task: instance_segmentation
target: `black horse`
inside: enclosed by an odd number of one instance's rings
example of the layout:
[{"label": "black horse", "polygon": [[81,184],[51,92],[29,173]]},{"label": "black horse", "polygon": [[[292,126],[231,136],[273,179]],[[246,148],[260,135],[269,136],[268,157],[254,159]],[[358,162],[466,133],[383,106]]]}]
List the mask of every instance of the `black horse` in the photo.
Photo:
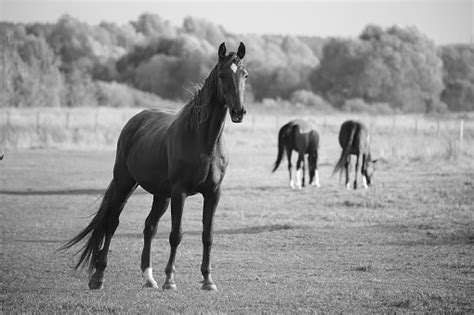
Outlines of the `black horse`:
[{"label": "black horse", "polygon": [[[278,152],[277,159],[274,165],[273,172],[278,168],[282,159],[283,153],[286,150],[288,162],[289,178],[289,183],[290,187],[300,189],[305,186],[305,162],[304,158],[305,154],[308,154],[308,162],[309,168],[310,184],[320,188],[318,169],[318,163],[319,135],[310,122],[305,120],[297,119],[289,122],[280,128],[278,139]],[[294,149],[298,154],[298,158],[296,166],[296,180],[293,180],[292,175],[292,169],[291,156]]]},{"label": "black horse", "polygon": [[350,155],[356,155],[354,187],[355,190],[357,187],[357,175],[359,167],[359,160],[362,155],[362,166],[361,170],[362,176],[362,184],[365,189],[372,183],[372,179],[375,169],[375,164],[377,160],[372,160],[370,149],[370,136],[367,128],[361,122],[349,120],[343,123],[341,126],[339,134],[339,142],[342,148],[341,155],[333,171],[333,175],[338,171],[342,172],[343,167],[345,170],[346,181],[345,182],[347,189],[351,188],[349,176]]},{"label": "black horse", "polygon": [[144,233],[144,245],[141,258],[141,268],[145,287],[158,287],[152,275],[151,258],[150,254],[152,239],[156,233],[158,221],[166,211],[171,199],[171,220],[172,227],[169,239],[171,249],[169,259],[165,269],[166,277],[163,289],[177,290],[174,278],[176,253],[182,237],[181,220],[186,197],[200,192],[204,196],[202,241],[203,251],[201,270],[204,279],[202,289],[207,290],[218,290],[211,277],[210,253],[213,240],[213,217],[221,195],[221,185],[228,163],[228,156],[223,139],[223,130],[228,110],[233,123],[240,123],[245,113],[244,100],[245,83],[248,73],[242,62],[245,55],[245,46],[241,42],[237,53],[226,54],[226,46],[223,42],[218,48],[218,62],[202,86],[184,108],[176,114],[157,110],[145,110],[132,117],[124,127],[119,137],[112,181],[106,191],[98,212],[87,227],[60,249],[67,249],[89,236],[76,267],[87,264],[91,273],[89,289],[99,289],[103,287],[104,276],[111,239],[119,223],[119,216],[128,198],[139,185],[154,196],[152,208],[145,222]]}]

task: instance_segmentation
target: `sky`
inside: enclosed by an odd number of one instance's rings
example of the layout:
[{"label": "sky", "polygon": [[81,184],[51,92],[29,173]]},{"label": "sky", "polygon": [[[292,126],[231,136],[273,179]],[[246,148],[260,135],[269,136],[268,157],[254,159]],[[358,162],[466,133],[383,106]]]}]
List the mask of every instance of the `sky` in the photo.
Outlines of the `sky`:
[{"label": "sky", "polygon": [[357,37],[367,24],[375,24],[384,27],[395,25],[402,27],[414,26],[438,44],[474,43],[474,0],[424,0],[420,1],[398,0],[361,1],[353,0],[271,1],[232,1],[228,0],[214,1],[183,0],[173,1],[150,1],[82,0],[0,0],[0,20],[12,22],[55,22],[62,14],[68,14],[84,22],[95,25],[103,21],[114,22],[118,24],[124,24],[137,19],[141,13],[155,13],[179,27],[186,16],[202,18],[222,26],[229,32],[240,34],[271,34],[352,37]]}]

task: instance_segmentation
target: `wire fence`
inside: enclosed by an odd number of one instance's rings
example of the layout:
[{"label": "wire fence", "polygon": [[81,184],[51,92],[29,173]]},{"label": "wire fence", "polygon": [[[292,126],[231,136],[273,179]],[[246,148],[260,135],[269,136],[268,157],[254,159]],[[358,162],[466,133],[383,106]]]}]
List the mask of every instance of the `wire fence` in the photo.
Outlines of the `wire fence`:
[{"label": "wire fence", "polygon": [[[114,145],[121,129],[130,118],[141,110],[136,108],[110,108],[76,108],[66,109],[62,108],[8,109],[0,109],[0,140],[3,147],[18,148],[59,146],[71,144],[107,146]],[[373,134],[395,136],[399,134],[415,137],[444,137],[448,136],[462,148],[467,140],[471,140],[474,136],[474,115],[466,114],[450,114],[442,116],[431,116],[410,114],[388,115],[376,115],[345,113],[319,113],[309,110],[294,112],[288,111],[284,112],[273,109],[267,110],[260,108],[256,112],[248,114],[243,124],[236,128],[226,128],[226,132],[265,133],[276,134],[283,124],[294,118],[304,118],[312,120],[319,131],[336,135],[343,121],[350,119],[357,119],[364,122]]]}]

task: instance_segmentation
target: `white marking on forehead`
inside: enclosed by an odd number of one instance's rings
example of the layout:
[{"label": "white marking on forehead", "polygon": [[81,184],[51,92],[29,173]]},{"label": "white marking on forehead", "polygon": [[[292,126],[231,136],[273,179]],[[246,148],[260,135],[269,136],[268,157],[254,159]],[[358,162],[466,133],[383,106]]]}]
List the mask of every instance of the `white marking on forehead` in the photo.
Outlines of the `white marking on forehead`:
[{"label": "white marking on forehead", "polygon": [[232,63],[230,67],[233,72],[236,73],[238,68],[238,66],[234,63]]}]

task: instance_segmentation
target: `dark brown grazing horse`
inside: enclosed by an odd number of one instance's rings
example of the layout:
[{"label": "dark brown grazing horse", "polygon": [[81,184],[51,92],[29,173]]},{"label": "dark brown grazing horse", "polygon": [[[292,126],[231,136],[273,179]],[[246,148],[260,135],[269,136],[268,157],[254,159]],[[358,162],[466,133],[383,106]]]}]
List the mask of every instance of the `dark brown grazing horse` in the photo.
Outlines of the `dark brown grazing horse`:
[{"label": "dark brown grazing horse", "polygon": [[240,123],[245,113],[244,100],[245,83],[248,73],[242,62],[245,55],[245,46],[241,42],[237,53],[226,54],[226,47],[223,42],[218,48],[218,62],[202,86],[184,108],[176,114],[157,110],[145,110],[132,117],[124,127],[119,137],[112,181],[106,191],[98,212],[87,227],[60,249],[67,249],[88,237],[76,268],[88,263],[91,274],[89,285],[90,289],[102,289],[110,242],[119,222],[119,216],[128,198],[139,185],[154,196],[151,210],[145,222],[144,233],[144,245],[141,258],[141,267],[144,287],[158,287],[152,275],[151,258],[150,254],[152,238],[156,235],[158,222],[167,209],[171,199],[171,232],[169,238],[171,249],[169,259],[165,269],[166,277],[163,289],[176,290],[175,277],[175,256],[182,237],[181,220],[186,197],[200,192],[204,196],[202,241],[203,251],[201,270],[204,279],[202,289],[207,290],[218,290],[211,277],[210,253],[213,240],[213,217],[221,195],[221,185],[228,163],[228,158],[223,139],[223,129],[228,111],[233,123]]},{"label": "dark brown grazing horse", "polygon": [[[310,122],[305,120],[297,119],[289,122],[280,128],[278,139],[278,152],[277,159],[274,165],[273,172],[278,168],[282,159],[283,153],[286,150],[288,162],[289,178],[289,183],[290,187],[300,189],[305,186],[305,162],[304,157],[306,153],[308,156],[308,161],[310,181],[310,185],[320,187],[318,168],[319,135]],[[293,180],[292,175],[292,167],[291,158],[293,149],[298,153],[298,157],[296,167],[296,180]]]},{"label": "dark brown grazing horse", "polygon": [[359,167],[359,160],[362,155],[362,166],[361,170],[362,178],[362,184],[365,189],[372,183],[373,172],[374,174],[376,160],[372,160],[370,149],[370,136],[367,128],[361,122],[349,120],[342,124],[339,134],[339,142],[342,148],[341,155],[333,171],[333,175],[338,171],[342,172],[343,167],[345,170],[346,181],[345,182],[347,189],[351,188],[349,176],[350,155],[355,155],[356,157],[354,189],[357,189],[357,175]]}]

